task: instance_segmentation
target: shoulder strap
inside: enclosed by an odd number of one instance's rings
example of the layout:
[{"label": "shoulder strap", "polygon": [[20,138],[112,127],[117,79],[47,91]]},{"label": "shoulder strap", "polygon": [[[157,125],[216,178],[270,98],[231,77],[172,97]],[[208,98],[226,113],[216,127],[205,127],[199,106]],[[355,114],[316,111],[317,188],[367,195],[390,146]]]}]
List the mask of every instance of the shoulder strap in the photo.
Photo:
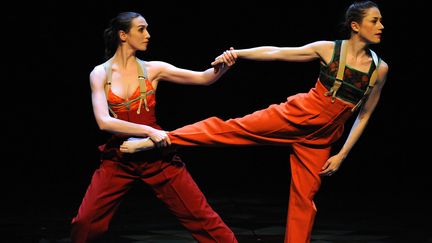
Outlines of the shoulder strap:
[{"label": "shoulder strap", "polygon": [[336,78],[338,80],[343,81],[344,72],[345,68],[346,61],[347,45],[345,40],[343,40],[341,46],[340,52],[339,63],[338,70]]},{"label": "shoulder strap", "polygon": [[142,60],[138,58],[136,58],[137,62],[141,65],[138,65],[138,69],[139,75],[141,75],[146,79],[148,78],[148,74],[147,70],[145,66],[145,61]]},{"label": "shoulder strap", "polygon": [[112,79],[112,70],[111,63],[112,59],[110,59],[104,63],[103,64],[104,70],[105,68],[106,76],[106,82],[104,86],[106,95],[108,98],[108,93],[111,85]]},{"label": "shoulder strap", "polygon": [[332,97],[332,102],[336,101],[335,100],[336,94],[341,85],[342,85],[345,68],[346,58],[347,47],[346,40],[342,40],[340,51],[339,62],[338,70],[337,75],[332,87],[331,87],[329,91],[324,94],[324,95],[329,96],[331,95]]},{"label": "shoulder strap", "polygon": [[146,81],[147,77],[147,71],[145,67],[145,62],[137,58],[136,57],[138,73],[138,78],[140,89],[140,100],[139,105],[137,110],[137,114],[140,114],[142,103],[144,100],[144,104],[146,111],[150,111],[149,110],[147,103],[147,85],[145,81]]}]

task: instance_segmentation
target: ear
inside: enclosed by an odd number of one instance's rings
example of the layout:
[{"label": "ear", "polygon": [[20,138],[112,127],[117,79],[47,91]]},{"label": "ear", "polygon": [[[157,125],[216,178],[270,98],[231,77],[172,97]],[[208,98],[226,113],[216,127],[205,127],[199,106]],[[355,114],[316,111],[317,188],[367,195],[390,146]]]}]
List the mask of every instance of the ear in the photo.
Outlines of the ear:
[{"label": "ear", "polygon": [[125,32],[126,31],[121,30],[119,31],[118,32],[119,37],[122,42],[126,41],[127,35]]},{"label": "ear", "polygon": [[360,28],[360,27],[359,23],[358,23],[354,21],[352,21],[351,24],[351,30],[355,32],[356,33],[358,33]]}]

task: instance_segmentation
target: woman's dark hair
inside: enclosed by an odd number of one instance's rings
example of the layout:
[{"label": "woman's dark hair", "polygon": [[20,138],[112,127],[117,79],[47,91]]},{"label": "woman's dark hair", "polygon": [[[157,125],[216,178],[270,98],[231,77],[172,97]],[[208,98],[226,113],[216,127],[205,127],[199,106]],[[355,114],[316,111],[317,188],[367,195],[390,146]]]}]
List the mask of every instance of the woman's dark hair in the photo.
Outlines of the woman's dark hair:
[{"label": "woman's dark hair", "polygon": [[109,25],[104,31],[105,51],[105,58],[108,59],[113,56],[117,49],[120,42],[118,32],[123,31],[127,33],[129,32],[131,27],[131,23],[133,19],[141,16],[140,14],[133,12],[121,12],[114,18],[110,20]]},{"label": "woman's dark hair", "polygon": [[378,8],[377,4],[371,1],[359,1],[352,3],[347,9],[345,13],[345,18],[343,24],[342,23],[343,29],[343,33],[348,36],[350,35],[352,29],[351,28],[351,22],[355,21],[353,22],[361,23],[366,14],[367,10],[374,7]]}]

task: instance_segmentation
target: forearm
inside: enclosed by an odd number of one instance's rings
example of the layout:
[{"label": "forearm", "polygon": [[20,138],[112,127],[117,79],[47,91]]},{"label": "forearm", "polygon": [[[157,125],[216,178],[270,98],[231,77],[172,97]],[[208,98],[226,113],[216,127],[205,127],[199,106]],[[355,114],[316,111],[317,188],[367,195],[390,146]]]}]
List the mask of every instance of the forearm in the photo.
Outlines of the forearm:
[{"label": "forearm", "polygon": [[361,109],[353,125],[346,141],[339,153],[344,158],[346,157],[360,137],[367,125],[375,109],[378,102],[379,102],[381,90],[383,86],[384,82],[382,81],[375,86],[364,105]]},{"label": "forearm", "polygon": [[369,118],[363,117],[364,118],[357,117],[343,146],[339,152],[338,154],[344,158],[346,158],[349,153],[357,142],[365,129],[367,125]]},{"label": "forearm", "polygon": [[103,119],[103,121],[98,121],[99,128],[103,131],[104,131],[115,134],[120,134],[134,136],[144,137],[148,137],[150,133],[154,128],[151,127],[146,125],[138,124],[110,117]]},{"label": "forearm", "polygon": [[159,80],[163,80],[185,85],[209,85],[217,81],[229,68],[229,66],[233,64],[232,61],[225,64],[212,65],[214,66],[204,71],[195,71],[184,69],[178,68],[170,64],[160,62],[153,65],[159,68],[159,73],[155,79]]},{"label": "forearm", "polygon": [[268,46],[264,46],[253,48],[245,49],[233,50],[238,58],[261,61],[283,61],[302,62],[311,61],[319,58],[320,56],[319,52],[323,52],[327,44],[322,42],[315,42],[299,47],[282,47]]},{"label": "forearm", "polygon": [[202,85],[210,85],[216,82],[229,68],[227,65],[223,65],[223,67],[218,69],[212,68],[207,69],[207,70],[202,73],[202,80],[197,84]]},{"label": "forearm", "polygon": [[258,47],[246,49],[238,49],[233,51],[237,54],[238,58],[251,60],[264,61],[270,61],[277,60],[277,56],[275,54],[279,49],[278,47],[270,46],[260,46],[262,47]]}]

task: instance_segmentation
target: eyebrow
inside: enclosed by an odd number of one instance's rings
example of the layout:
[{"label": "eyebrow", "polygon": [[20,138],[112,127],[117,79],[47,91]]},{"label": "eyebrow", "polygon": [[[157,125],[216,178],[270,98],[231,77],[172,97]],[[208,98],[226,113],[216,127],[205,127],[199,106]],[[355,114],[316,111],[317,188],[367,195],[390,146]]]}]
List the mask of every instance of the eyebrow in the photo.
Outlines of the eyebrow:
[{"label": "eyebrow", "polygon": [[382,20],[383,18],[381,16],[377,17],[378,16],[374,16],[373,15],[372,20]]}]

